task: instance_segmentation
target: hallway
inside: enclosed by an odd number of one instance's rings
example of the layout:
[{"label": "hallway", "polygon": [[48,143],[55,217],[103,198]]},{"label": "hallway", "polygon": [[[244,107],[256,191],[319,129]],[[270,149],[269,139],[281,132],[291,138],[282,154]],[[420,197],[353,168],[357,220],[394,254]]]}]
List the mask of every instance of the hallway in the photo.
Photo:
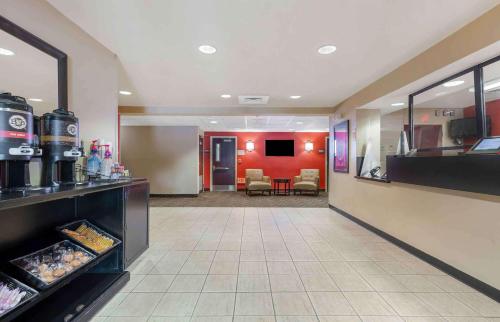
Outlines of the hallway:
[{"label": "hallway", "polygon": [[151,208],[151,247],[131,268],[132,280],[99,314],[93,321],[152,321],[156,322],[219,321],[299,322],[320,321],[499,321],[500,305],[328,209],[303,208]]}]

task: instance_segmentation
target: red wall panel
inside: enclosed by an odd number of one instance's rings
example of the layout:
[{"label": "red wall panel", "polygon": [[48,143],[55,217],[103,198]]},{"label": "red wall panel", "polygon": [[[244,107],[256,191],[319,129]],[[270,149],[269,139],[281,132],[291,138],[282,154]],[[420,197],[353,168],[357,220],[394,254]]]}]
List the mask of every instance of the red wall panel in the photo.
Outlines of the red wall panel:
[{"label": "red wall panel", "polygon": [[[272,178],[283,177],[292,179],[296,175],[300,174],[300,169],[320,169],[320,184],[321,188],[325,189],[325,159],[326,155],[325,142],[325,138],[328,137],[328,132],[205,132],[204,137],[204,188],[210,188],[210,136],[237,136],[237,150],[246,150],[246,141],[251,140],[255,143],[255,150],[252,152],[245,152],[245,155],[237,157],[237,174],[238,178],[245,178],[245,169],[250,168],[258,168],[264,170],[264,174]],[[271,157],[265,156],[265,139],[276,140],[295,140],[295,157]],[[314,151],[310,152],[305,152],[305,144],[309,139],[314,145]],[[239,184],[238,189],[244,189],[244,184]],[[324,149],[324,153],[317,152]]]}]

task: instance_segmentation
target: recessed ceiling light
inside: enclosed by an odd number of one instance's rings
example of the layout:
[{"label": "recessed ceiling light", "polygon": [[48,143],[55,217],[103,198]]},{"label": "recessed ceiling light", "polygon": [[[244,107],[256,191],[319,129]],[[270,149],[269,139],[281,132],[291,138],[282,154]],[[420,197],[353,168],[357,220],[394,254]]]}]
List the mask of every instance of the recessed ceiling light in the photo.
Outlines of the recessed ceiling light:
[{"label": "recessed ceiling light", "polygon": [[216,124],[219,123],[215,120],[212,120],[208,123],[212,124]]},{"label": "recessed ceiling light", "polygon": [[297,121],[296,124],[299,125],[301,125],[305,123],[301,121]]},{"label": "recessed ceiling light", "polygon": [[436,96],[441,96],[446,94],[448,92],[439,92],[434,95]]},{"label": "recessed ceiling light", "polygon": [[128,91],[121,90],[118,92],[122,95],[128,95],[126,96],[131,95],[132,95],[132,92]]},{"label": "recessed ceiling light", "polygon": [[458,86],[464,83],[466,81],[462,80],[452,80],[454,81],[450,81],[443,84],[444,87],[451,87]]},{"label": "recessed ceiling light", "polygon": [[324,46],[323,46],[318,49],[318,53],[324,55],[331,54],[335,52],[337,48],[333,45],[326,45]]},{"label": "recessed ceiling light", "polygon": [[231,98],[231,95],[229,94],[222,94],[221,97],[222,98],[226,99]]},{"label": "recessed ceiling light", "polygon": [[0,49],[0,55],[11,56],[15,55],[16,54],[12,51],[7,49],[1,48]]},{"label": "recessed ceiling light", "polygon": [[39,98],[28,98],[29,101],[38,102],[42,102],[43,100]]},{"label": "recessed ceiling light", "polygon": [[199,51],[205,54],[213,54],[217,51],[215,47],[208,45],[202,45],[198,47],[198,49]]},{"label": "recessed ceiling light", "polygon": [[292,99],[299,99],[302,97],[299,95],[293,95],[289,97]]},{"label": "recessed ceiling light", "polygon": [[289,131],[295,131],[295,129],[289,129]]},{"label": "recessed ceiling light", "polygon": [[488,91],[499,88],[500,86],[500,81],[497,81],[484,85],[484,91]]},{"label": "recessed ceiling light", "polygon": [[396,103],[392,103],[391,106],[402,106],[406,104],[402,102],[398,102]]}]

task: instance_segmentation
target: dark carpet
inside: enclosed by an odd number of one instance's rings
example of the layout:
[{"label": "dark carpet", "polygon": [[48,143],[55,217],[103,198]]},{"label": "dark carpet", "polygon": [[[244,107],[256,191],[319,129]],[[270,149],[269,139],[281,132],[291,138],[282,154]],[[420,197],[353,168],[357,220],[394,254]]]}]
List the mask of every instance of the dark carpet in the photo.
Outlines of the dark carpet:
[{"label": "dark carpet", "polygon": [[256,195],[248,196],[243,192],[203,192],[197,197],[177,197],[173,196],[163,197],[150,197],[150,207],[283,207],[306,208],[328,208],[328,196],[326,192],[320,192],[320,196],[304,195],[277,196],[271,195],[272,196],[264,195],[266,196]]}]

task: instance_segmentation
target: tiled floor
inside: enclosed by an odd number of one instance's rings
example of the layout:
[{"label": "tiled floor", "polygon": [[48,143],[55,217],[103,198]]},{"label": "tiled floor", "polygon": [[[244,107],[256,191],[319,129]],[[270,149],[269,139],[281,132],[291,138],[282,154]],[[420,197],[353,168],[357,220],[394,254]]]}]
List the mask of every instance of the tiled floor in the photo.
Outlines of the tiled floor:
[{"label": "tiled floor", "polygon": [[392,321],[452,321],[457,322],[500,321],[500,304],[486,297],[330,210],[318,208],[151,208],[151,248],[131,266],[132,279],[126,286],[99,314],[93,321],[210,322],[275,322]]}]

